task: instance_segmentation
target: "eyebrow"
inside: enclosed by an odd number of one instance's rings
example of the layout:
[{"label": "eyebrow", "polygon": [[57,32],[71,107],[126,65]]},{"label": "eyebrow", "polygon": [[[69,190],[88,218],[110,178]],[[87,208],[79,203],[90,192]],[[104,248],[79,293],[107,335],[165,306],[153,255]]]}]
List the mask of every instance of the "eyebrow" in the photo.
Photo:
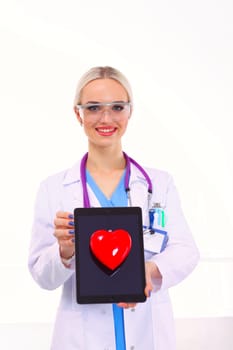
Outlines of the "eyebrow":
[{"label": "eyebrow", "polygon": [[95,101],[88,101],[84,104],[95,104],[110,103],[125,103],[129,101],[118,100],[116,101],[105,102]]}]

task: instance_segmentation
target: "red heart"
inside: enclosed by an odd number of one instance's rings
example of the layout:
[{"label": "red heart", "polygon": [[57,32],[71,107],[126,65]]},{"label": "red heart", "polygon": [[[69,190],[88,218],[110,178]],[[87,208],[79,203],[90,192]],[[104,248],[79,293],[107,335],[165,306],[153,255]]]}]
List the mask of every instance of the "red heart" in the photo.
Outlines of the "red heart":
[{"label": "red heart", "polygon": [[102,229],[93,232],[90,238],[90,247],[92,252],[99,261],[107,267],[112,270],[116,269],[127,257],[131,249],[132,243],[131,236],[126,230],[122,229],[118,229],[113,231],[109,231]]}]

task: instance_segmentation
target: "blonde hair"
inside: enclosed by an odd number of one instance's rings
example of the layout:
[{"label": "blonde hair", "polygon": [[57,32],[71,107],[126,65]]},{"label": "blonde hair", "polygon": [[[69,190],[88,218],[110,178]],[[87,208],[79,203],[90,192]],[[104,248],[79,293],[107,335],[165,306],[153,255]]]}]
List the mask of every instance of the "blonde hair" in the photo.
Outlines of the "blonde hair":
[{"label": "blonde hair", "polygon": [[74,106],[81,103],[81,97],[83,88],[89,83],[94,80],[99,79],[113,79],[122,85],[125,90],[126,90],[128,97],[128,102],[132,102],[133,97],[132,96],[132,92],[130,84],[126,77],[118,70],[112,67],[108,66],[103,66],[105,67],[97,66],[99,67],[94,67],[87,71],[80,79],[77,86],[74,101]]}]

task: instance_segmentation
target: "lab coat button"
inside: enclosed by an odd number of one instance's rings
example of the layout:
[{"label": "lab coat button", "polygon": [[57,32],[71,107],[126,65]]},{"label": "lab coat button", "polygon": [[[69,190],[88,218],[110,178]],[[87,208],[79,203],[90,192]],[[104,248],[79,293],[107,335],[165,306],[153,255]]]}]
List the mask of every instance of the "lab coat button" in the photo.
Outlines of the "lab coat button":
[{"label": "lab coat button", "polygon": [[131,346],[130,349],[130,350],[134,350],[135,348],[135,346]]},{"label": "lab coat button", "polygon": [[131,308],[131,312],[135,312],[135,308]]}]

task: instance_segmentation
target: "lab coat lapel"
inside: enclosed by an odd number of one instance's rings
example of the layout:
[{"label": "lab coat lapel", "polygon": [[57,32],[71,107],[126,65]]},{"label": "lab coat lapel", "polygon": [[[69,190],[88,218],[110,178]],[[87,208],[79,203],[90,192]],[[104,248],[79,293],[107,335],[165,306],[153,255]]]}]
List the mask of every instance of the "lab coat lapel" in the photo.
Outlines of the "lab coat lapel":
[{"label": "lab coat lapel", "polygon": [[130,183],[129,183],[131,199],[132,199],[132,206],[137,206],[142,208],[143,224],[146,225],[148,224],[148,209],[149,211],[148,204],[148,185],[146,180],[139,170],[133,165],[131,165]]},{"label": "lab coat lapel", "polygon": [[80,178],[80,162],[77,162],[72,168],[68,169],[65,175],[63,182],[63,187],[62,206],[64,211],[73,212],[74,208],[78,207],[82,207],[82,190]]},{"label": "lab coat lapel", "polygon": [[[73,212],[74,208],[83,207],[83,192],[80,175],[80,161],[73,166],[73,167],[68,170],[64,178],[63,183],[62,209],[65,211]],[[100,204],[89,186],[87,186],[90,202],[92,207],[98,207],[101,205]]]}]

